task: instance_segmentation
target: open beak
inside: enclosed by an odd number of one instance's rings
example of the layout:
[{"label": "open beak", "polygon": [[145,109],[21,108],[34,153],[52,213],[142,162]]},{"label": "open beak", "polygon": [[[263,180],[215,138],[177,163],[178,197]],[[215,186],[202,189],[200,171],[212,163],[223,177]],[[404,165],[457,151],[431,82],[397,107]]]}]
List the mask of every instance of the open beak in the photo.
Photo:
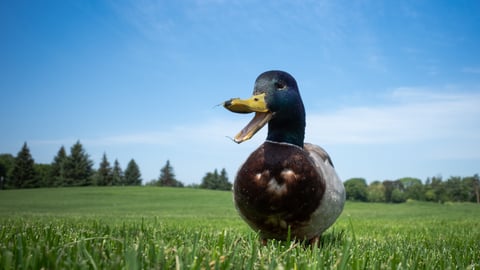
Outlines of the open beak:
[{"label": "open beak", "polygon": [[261,93],[263,94],[253,95],[251,98],[242,100],[243,99],[235,98],[231,99],[223,103],[223,106],[227,109],[233,112],[240,113],[247,113],[256,112],[254,117],[234,138],[234,142],[239,143],[248,140],[266,124],[272,117],[272,112],[269,111],[266,105],[265,98],[265,93]]}]

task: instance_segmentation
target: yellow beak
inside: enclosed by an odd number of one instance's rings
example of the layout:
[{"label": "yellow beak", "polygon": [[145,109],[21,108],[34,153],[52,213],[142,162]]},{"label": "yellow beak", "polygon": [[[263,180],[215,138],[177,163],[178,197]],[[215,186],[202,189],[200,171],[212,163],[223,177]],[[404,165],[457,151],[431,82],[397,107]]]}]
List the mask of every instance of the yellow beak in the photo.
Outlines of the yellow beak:
[{"label": "yellow beak", "polygon": [[251,98],[242,100],[238,98],[234,98],[224,102],[223,106],[227,109],[233,112],[240,113],[248,113],[255,112],[255,116],[234,138],[234,142],[240,143],[249,139],[265,125],[272,117],[272,113],[268,109],[265,100],[265,93],[261,93],[263,94],[253,95]]}]

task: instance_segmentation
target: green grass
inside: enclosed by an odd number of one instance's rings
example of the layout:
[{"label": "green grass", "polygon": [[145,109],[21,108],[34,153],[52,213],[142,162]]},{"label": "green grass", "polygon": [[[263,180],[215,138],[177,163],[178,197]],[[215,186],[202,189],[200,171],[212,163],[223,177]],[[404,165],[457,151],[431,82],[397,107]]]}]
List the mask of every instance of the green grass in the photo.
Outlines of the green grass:
[{"label": "green grass", "polygon": [[205,190],[144,187],[106,188],[67,188],[0,191],[0,269],[248,269],[476,269],[480,269],[480,206],[473,204],[440,204],[413,202],[398,205],[386,204],[347,203],[344,212],[336,224],[323,235],[320,248],[306,246],[302,243],[271,241],[265,246],[260,245],[256,233],[249,229],[237,215],[233,206],[231,193]]}]

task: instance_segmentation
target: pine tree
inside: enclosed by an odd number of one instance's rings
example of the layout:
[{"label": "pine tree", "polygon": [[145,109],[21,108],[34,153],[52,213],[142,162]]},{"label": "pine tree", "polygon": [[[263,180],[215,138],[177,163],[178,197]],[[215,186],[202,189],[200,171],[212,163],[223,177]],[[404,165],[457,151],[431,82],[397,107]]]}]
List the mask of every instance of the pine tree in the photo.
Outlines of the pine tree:
[{"label": "pine tree", "polygon": [[231,190],[232,186],[232,185],[228,180],[227,171],[223,168],[219,174],[217,169],[216,168],[212,174],[212,172],[208,172],[204,177],[200,186],[200,188],[210,189],[217,190]]},{"label": "pine tree", "polygon": [[4,189],[5,183],[6,181],[7,169],[6,165],[0,162],[0,190]]},{"label": "pine tree", "polygon": [[71,147],[70,154],[68,157],[66,176],[67,176],[67,181],[66,185],[71,186],[83,186],[92,185],[93,168],[93,163],[88,156],[79,140]]},{"label": "pine tree", "polygon": [[34,166],[37,178],[36,183],[38,183],[38,187],[49,187],[53,186],[53,180],[51,176],[51,171],[52,167],[51,164],[34,164]]},{"label": "pine tree", "polygon": [[127,166],[127,169],[125,170],[124,179],[125,185],[141,185],[142,182],[141,175],[139,168],[134,159],[131,159]]},{"label": "pine tree", "polygon": [[51,177],[53,181],[52,186],[62,186],[66,185],[66,169],[68,159],[64,146],[61,146],[51,165],[52,165],[51,172]]},{"label": "pine tree", "polygon": [[231,190],[232,188],[232,183],[229,182],[228,176],[226,171],[223,167],[220,173],[219,179],[220,183],[220,189],[223,190]]},{"label": "pine tree", "polygon": [[97,185],[102,186],[111,186],[113,183],[113,174],[112,169],[106,155],[106,153],[104,153],[98,170],[96,174],[96,181]]},{"label": "pine tree", "polygon": [[117,159],[115,159],[114,166],[112,172],[112,179],[113,185],[119,186],[120,185],[124,185],[124,177],[123,172],[119,163]]},{"label": "pine tree", "polygon": [[40,183],[37,183],[37,179],[34,167],[34,160],[31,155],[28,147],[26,141],[20,151],[19,151],[15,160],[14,167],[12,173],[13,185],[17,188],[25,188],[38,187]]},{"label": "pine tree", "polygon": [[178,187],[183,187],[183,183],[175,179],[175,175],[173,169],[173,168],[170,164],[169,160],[168,159],[165,165],[165,166],[161,168],[160,175],[158,180],[157,183],[159,186]]},{"label": "pine tree", "polygon": [[11,180],[11,176],[15,162],[15,158],[13,155],[9,154],[0,154],[0,189],[4,189],[13,186],[13,184]]},{"label": "pine tree", "polygon": [[218,176],[218,172],[216,168],[213,173],[211,172],[207,172],[205,176],[203,177],[202,182],[200,185],[201,188],[208,189],[214,189],[212,190],[218,189],[217,186],[218,186],[217,182]]}]

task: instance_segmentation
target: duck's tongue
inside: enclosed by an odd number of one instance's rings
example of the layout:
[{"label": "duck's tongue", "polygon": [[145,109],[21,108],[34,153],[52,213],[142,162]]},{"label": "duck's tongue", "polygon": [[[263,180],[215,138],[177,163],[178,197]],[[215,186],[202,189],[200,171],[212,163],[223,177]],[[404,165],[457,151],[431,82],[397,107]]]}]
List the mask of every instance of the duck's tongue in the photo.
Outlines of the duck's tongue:
[{"label": "duck's tongue", "polygon": [[265,98],[265,93],[255,95],[248,99],[243,100],[238,98],[234,98],[224,102],[223,106],[227,109],[233,112],[240,113],[248,113],[255,112],[254,118],[235,136],[234,141],[240,143],[249,139],[259,130],[267,123],[269,122],[272,117],[272,113],[268,109],[266,105]]}]

